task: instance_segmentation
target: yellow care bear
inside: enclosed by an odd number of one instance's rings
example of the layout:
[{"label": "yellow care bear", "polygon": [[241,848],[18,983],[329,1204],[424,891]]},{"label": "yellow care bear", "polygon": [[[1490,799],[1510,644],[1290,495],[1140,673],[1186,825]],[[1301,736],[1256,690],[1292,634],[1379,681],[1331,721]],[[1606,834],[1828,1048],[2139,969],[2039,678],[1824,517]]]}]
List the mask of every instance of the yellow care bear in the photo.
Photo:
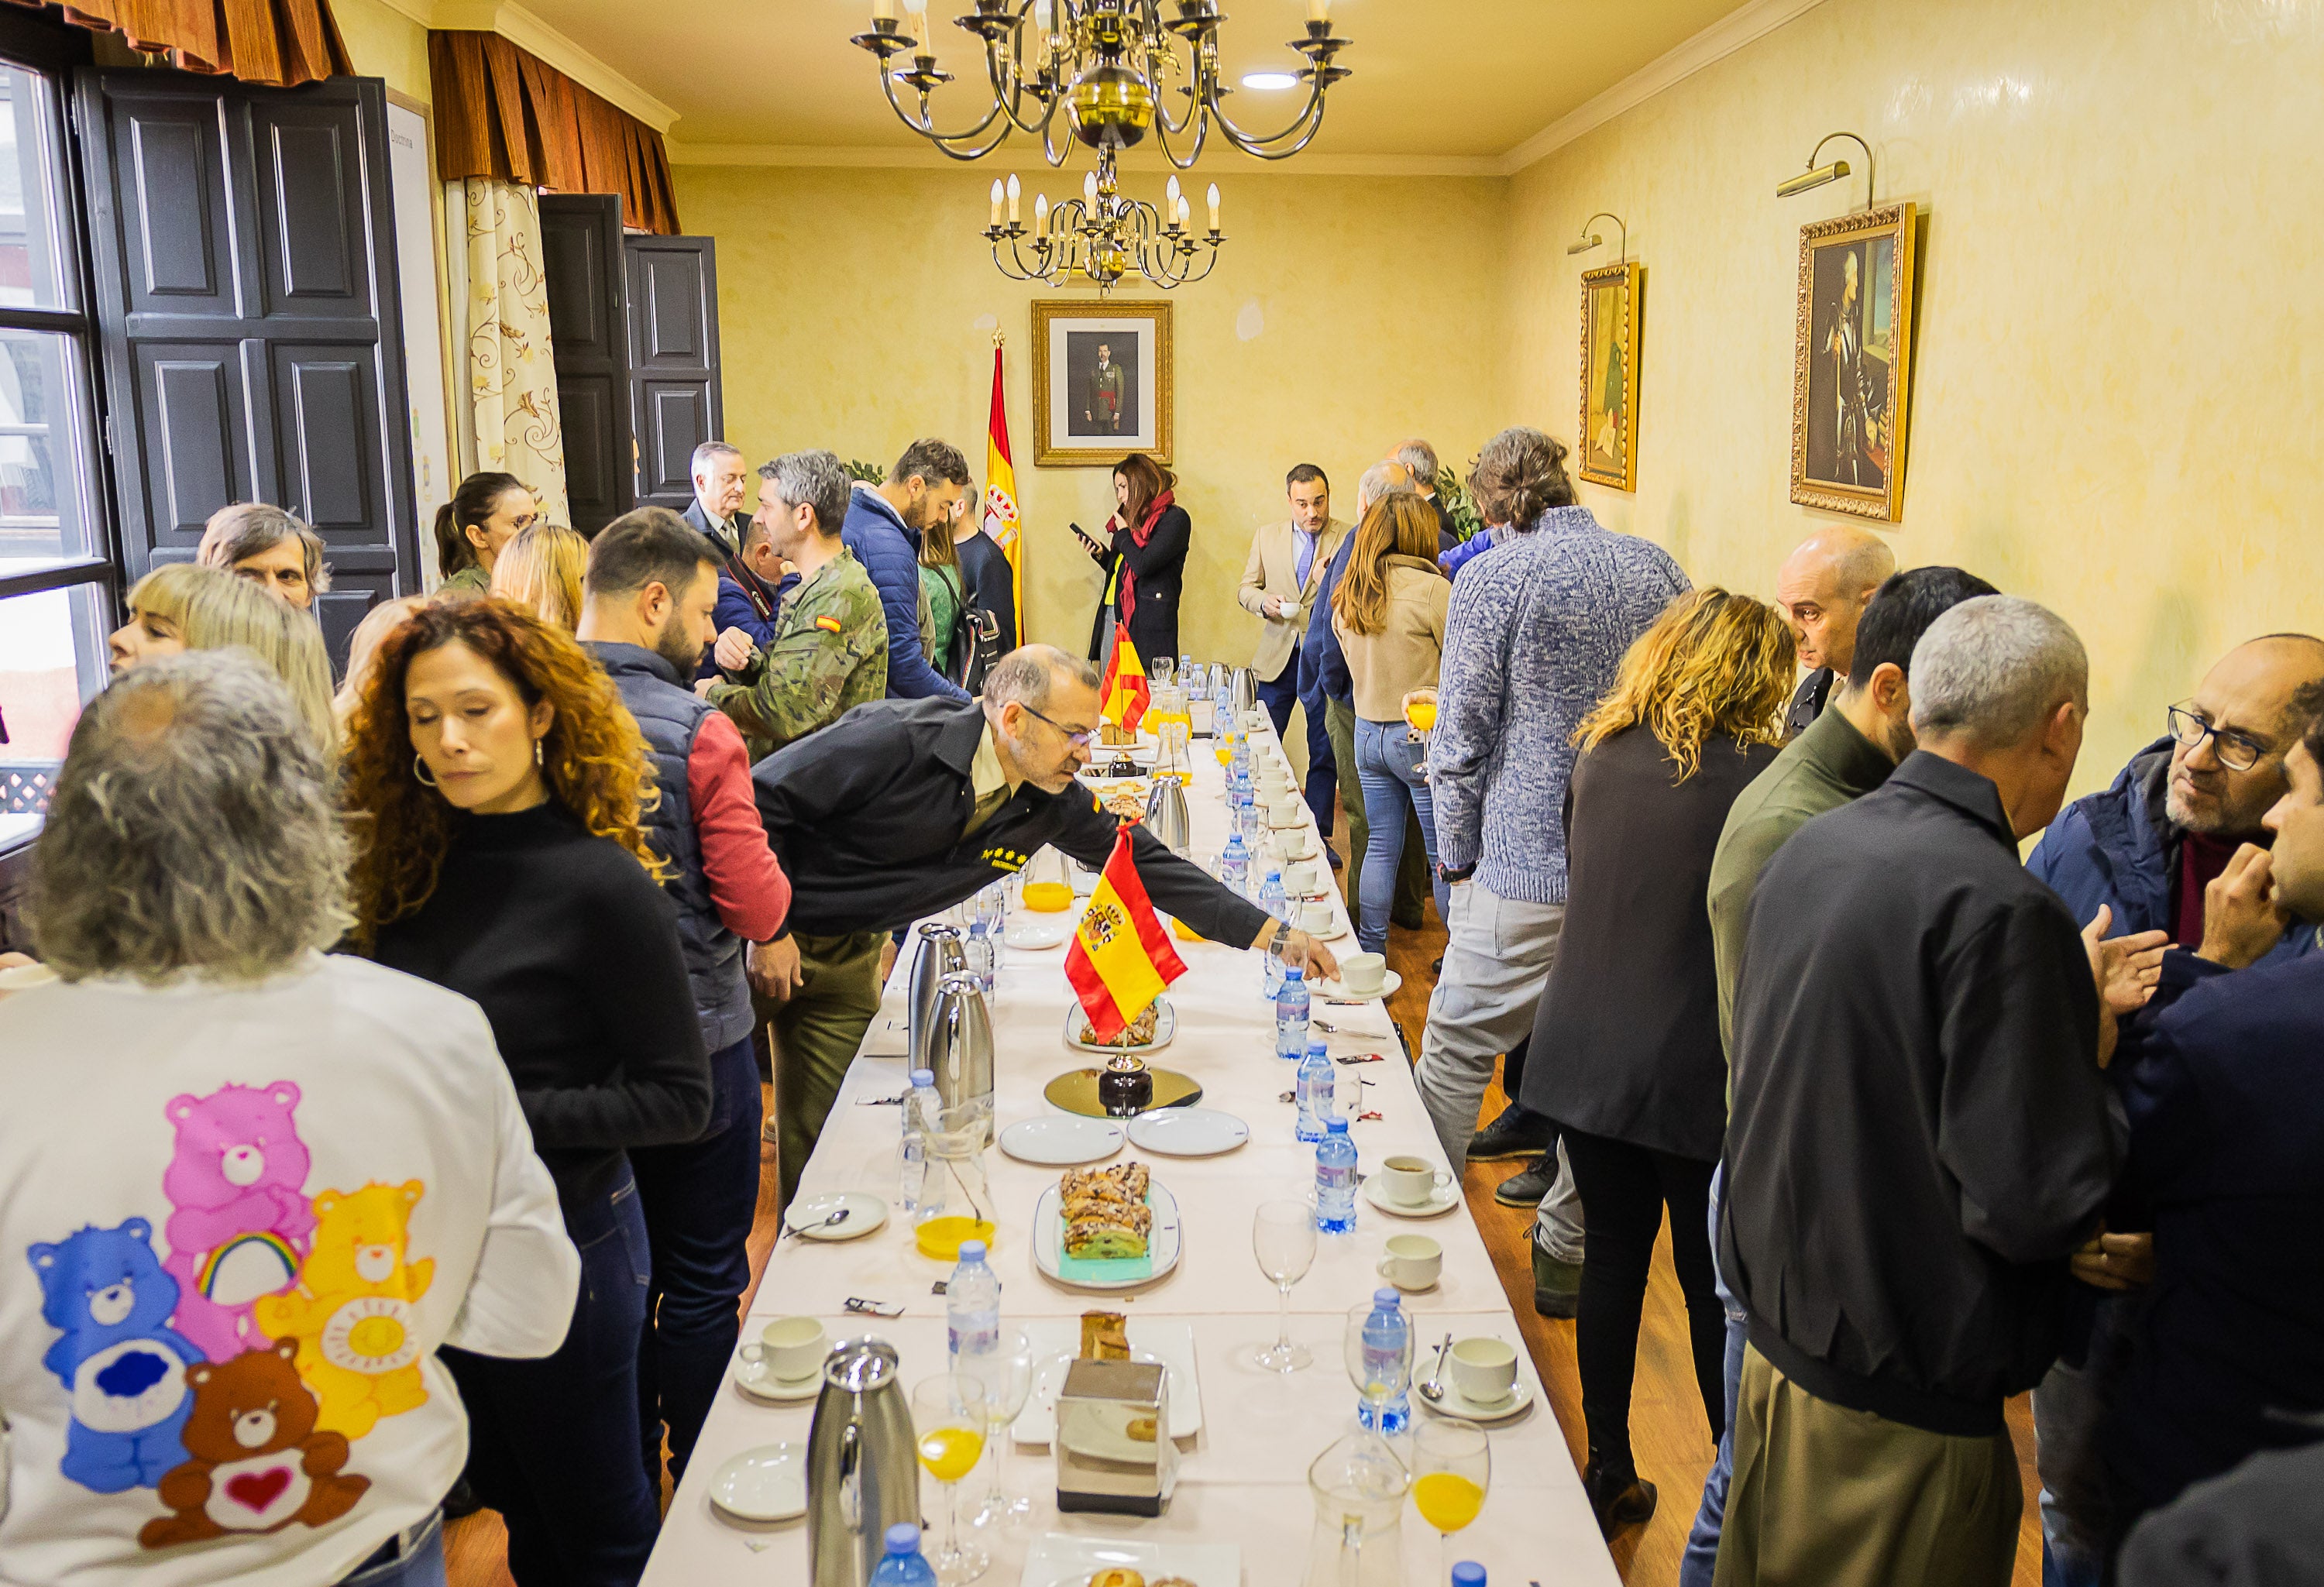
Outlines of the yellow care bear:
[{"label": "yellow care bear", "polygon": [[379,1418],[412,1410],[428,1399],[419,1363],[423,1352],[416,1306],[433,1280],[433,1259],[405,1263],[409,1213],[424,1195],[424,1184],[415,1178],[399,1186],[371,1183],[352,1193],[326,1190],[313,1197],[316,1227],[295,1289],[259,1300],[253,1313],[258,1325],[272,1340],[296,1339],[296,1369],[319,1402],[316,1427],[355,1441],[368,1435]]}]

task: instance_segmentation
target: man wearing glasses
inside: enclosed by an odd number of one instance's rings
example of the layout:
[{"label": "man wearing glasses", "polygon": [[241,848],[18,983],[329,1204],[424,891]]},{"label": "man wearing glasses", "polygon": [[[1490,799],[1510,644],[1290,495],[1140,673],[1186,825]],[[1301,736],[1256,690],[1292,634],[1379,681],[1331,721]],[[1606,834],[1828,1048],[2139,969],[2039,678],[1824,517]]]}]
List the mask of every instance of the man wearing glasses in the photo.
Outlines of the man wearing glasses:
[{"label": "man wearing glasses", "polygon": [[[880,952],[890,931],[961,902],[1049,844],[1094,870],[1110,856],[1120,825],[1078,781],[1101,724],[1100,678],[1087,663],[1047,645],[1026,645],[996,662],[977,701],[887,699],[859,706],[837,722],[767,757],[752,771],[759,812],[794,892],[786,934],[770,947],[774,964],[761,988],[778,1001],[777,1097],[780,1176],[787,1204],[880,1002]],[[1133,855],[1152,902],[1213,942],[1266,950],[1325,975],[1338,973],[1333,955],[1304,932],[1285,927],[1139,827],[1133,830]]]}]

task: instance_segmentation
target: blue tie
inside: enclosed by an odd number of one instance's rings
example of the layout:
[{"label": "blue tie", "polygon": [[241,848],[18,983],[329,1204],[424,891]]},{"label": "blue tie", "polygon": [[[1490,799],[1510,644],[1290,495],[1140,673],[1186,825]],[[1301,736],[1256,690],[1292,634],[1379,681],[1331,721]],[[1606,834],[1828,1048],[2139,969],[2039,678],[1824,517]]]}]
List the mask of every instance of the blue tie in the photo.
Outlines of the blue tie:
[{"label": "blue tie", "polygon": [[1295,569],[1298,587],[1303,593],[1312,567],[1316,540],[1311,533],[1295,527],[1296,553],[1295,558]]}]

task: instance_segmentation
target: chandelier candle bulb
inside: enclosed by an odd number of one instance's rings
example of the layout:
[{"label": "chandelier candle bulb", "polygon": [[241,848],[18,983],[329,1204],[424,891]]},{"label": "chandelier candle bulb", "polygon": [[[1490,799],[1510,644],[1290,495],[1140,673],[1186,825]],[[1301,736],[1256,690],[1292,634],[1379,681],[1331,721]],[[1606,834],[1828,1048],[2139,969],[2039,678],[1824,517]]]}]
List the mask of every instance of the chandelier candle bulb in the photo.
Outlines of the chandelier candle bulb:
[{"label": "chandelier candle bulb", "polygon": [[1220,228],[1221,196],[1217,184],[1213,183],[1209,186],[1207,196],[1208,205],[1209,229],[1215,234]]},{"label": "chandelier candle bulb", "polygon": [[996,178],[991,184],[990,198],[990,212],[989,226],[997,229],[1001,224],[1003,198],[1003,183]]},{"label": "chandelier candle bulb", "polygon": [[871,14],[875,31],[881,22],[894,23],[898,17],[897,0],[872,0]]},{"label": "chandelier candle bulb", "polygon": [[1176,215],[1181,192],[1181,185],[1178,178],[1174,174],[1168,178],[1166,187],[1166,213]]},{"label": "chandelier candle bulb", "polygon": [[1049,207],[1045,194],[1037,194],[1034,214],[1034,228],[1037,235],[1046,235],[1047,229]]},{"label": "chandelier candle bulb", "polygon": [[1310,22],[1329,24],[1330,0],[1309,0],[1308,8],[1308,17]]},{"label": "chandelier candle bulb", "polygon": [[1098,179],[1094,171],[1086,173],[1083,189],[1084,198],[1086,203],[1095,204],[1098,195]]},{"label": "chandelier candle bulb", "polygon": [[1008,178],[1006,187],[1008,218],[1012,226],[1019,222],[1019,217],[1020,181],[1018,176],[1012,172]]},{"label": "chandelier candle bulb", "polygon": [[1176,219],[1179,227],[1184,228],[1190,218],[1191,208],[1189,200],[1182,195],[1177,199],[1176,208]]}]

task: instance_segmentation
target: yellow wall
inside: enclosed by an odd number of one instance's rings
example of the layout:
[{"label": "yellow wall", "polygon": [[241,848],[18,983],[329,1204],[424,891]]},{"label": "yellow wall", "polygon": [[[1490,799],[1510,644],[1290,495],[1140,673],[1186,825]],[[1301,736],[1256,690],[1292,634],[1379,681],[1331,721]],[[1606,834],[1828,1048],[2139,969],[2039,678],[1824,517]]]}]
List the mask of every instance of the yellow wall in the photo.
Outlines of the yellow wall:
[{"label": "yellow wall", "polygon": [[2310,288],[2324,115],[2324,7],[2271,0],[1831,1],[1514,178],[1510,214],[1515,414],[1570,438],[1575,423],[1579,272],[1613,250],[1572,259],[1563,248],[1593,209],[1618,211],[1647,272],[1637,494],[1582,487],[1601,520],[1663,541],[1696,577],[1767,595],[1787,549],[1831,518],[1786,501],[1798,226],[1862,204],[1861,154],[1840,143],[1858,175],[1788,201],[1773,195],[1827,131],[1854,129],[1877,147],[1880,200],[1911,198],[1926,212],[1904,513],[1891,538],[1904,565],[1951,561],[2055,608],[2079,629],[2093,659],[2093,719],[2077,784],[2105,782],[2218,653],[2241,638],[2279,628],[2324,629],[2324,540],[2315,521],[2324,493],[2324,392],[2313,350],[2324,343],[2324,306]]},{"label": "yellow wall", "polygon": [[358,74],[383,78],[389,88],[426,103],[431,100],[426,27],[380,0],[332,0],[331,10]]},{"label": "yellow wall", "polygon": [[[1494,328],[1506,297],[1499,255],[1507,184],[1499,180],[1375,180],[1249,174],[1240,164],[1219,169],[1230,240],[1210,281],[1176,293],[1176,469],[1194,527],[1180,645],[1206,660],[1248,660],[1259,625],[1233,599],[1254,527],[1285,512],[1282,476],[1295,461],[1315,460],[1332,475],[1342,516],[1351,511],[1356,475],[1408,433],[1425,433],[1457,466],[1505,420],[1501,384],[1507,363]],[[752,459],[814,446],[885,465],[917,434],[937,434],[962,447],[981,485],[995,325],[1005,333],[1010,432],[1027,525],[1027,635],[1082,652],[1098,595],[1097,568],[1073,541],[1068,520],[1096,531],[1113,508],[1107,470],[1034,468],[1029,303],[1035,296],[1090,297],[1015,285],[998,275],[982,240],[990,180],[1011,168],[985,163],[944,171],[676,166],[677,198],[687,230],[717,237],[726,430]],[[1055,198],[1077,187],[1080,174],[1033,173],[1037,160],[1019,171]],[[1161,176],[1128,178],[1132,192],[1158,200]]]}]

